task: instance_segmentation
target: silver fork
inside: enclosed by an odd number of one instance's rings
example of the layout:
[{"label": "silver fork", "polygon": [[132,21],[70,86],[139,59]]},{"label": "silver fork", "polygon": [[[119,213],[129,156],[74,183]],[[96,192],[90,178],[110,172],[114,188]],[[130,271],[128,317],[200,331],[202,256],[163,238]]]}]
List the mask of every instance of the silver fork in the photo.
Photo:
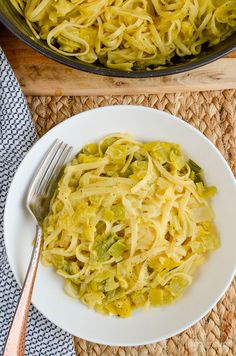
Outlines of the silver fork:
[{"label": "silver fork", "polygon": [[36,236],[31,258],[20,296],[12,322],[9,331],[7,339],[5,344],[3,356],[23,356],[25,348],[25,339],[28,315],[35,280],[37,271],[40,253],[40,249],[42,240],[42,223],[49,210],[49,205],[55,186],[55,184],[61,169],[73,147],[71,147],[64,143],[56,140],[50,147],[44,156],[33,178],[28,190],[26,202],[27,209],[33,217],[36,223]]}]

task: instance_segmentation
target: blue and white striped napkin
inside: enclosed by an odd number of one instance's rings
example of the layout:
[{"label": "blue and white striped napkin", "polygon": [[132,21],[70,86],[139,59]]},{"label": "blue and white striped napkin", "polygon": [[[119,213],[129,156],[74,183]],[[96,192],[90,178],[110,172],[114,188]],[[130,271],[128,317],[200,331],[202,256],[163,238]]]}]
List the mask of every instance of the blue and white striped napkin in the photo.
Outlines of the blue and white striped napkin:
[{"label": "blue and white striped napkin", "polygon": [[[10,183],[18,166],[30,148],[37,139],[37,134],[21,90],[12,70],[9,65],[5,56],[0,47],[0,356],[2,352],[9,327],[20,293],[20,289],[15,280],[7,259],[4,243],[3,234],[3,217],[5,202]],[[74,356],[75,352],[72,337],[43,317],[43,316],[36,308],[31,305],[27,330],[25,355],[34,356]]]}]

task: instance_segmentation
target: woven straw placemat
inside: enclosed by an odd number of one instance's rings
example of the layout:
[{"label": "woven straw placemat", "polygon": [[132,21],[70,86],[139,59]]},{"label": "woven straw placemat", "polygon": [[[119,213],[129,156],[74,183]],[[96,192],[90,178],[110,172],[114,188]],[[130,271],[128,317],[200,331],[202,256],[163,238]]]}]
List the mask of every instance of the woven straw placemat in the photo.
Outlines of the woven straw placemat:
[{"label": "woven straw placemat", "polygon": [[[39,134],[42,135],[56,124],[77,113],[100,106],[122,104],[144,105],[167,111],[182,118],[205,134],[220,150],[230,165],[236,176],[236,90],[218,91],[156,95],[122,96],[63,97],[26,97]],[[92,343],[81,339],[75,338],[77,354],[82,356],[87,355],[95,356],[100,355],[109,356],[117,355],[122,356],[155,355],[192,356],[213,355],[236,356],[236,278],[222,300],[198,323],[186,331],[172,338],[150,345],[135,347],[111,347]]]}]

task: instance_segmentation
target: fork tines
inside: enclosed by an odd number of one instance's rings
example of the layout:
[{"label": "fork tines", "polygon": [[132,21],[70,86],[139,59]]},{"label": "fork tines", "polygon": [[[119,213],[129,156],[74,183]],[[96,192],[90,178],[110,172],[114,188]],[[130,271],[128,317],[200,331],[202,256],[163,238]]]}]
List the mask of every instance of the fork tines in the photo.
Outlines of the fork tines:
[{"label": "fork tines", "polygon": [[31,187],[30,185],[28,196],[28,200],[32,196],[39,195],[43,196],[48,194],[53,185],[54,185],[57,178],[63,165],[72,149],[72,147],[61,141],[60,142],[57,138],[49,148],[45,154],[32,180]]}]

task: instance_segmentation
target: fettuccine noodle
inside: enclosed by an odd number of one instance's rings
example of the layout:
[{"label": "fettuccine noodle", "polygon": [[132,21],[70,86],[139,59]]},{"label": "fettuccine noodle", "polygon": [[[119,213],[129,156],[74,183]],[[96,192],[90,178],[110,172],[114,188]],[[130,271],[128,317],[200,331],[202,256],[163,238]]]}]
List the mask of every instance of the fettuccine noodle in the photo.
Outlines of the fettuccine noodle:
[{"label": "fettuccine noodle", "polygon": [[10,0],[16,9],[24,16],[34,35],[47,41],[49,47],[59,53],[77,58],[88,63],[93,63],[98,60],[107,67],[126,71],[157,68],[164,65],[168,65],[174,58],[200,54],[203,45],[212,46],[224,40],[234,32],[236,27],[236,0],[118,0]]},{"label": "fettuccine noodle", "polygon": [[186,160],[177,144],[162,142],[143,143],[133,140],[129,135],[117,134],[106,137],[97,144],[88,144],[65,168],[50,206],[50,211],[43,224],[43,237],[42,262],[47,265],[54,265],[58,274],[65,278],[65,290],[70,296],[77,298],[100,313],[128,317],[133,308],[150,305],[159,306],[171,303],[182,295],[186,287],[192,282],[193,274],[197,266],[202,263],[207,252],[215,249],[220,245],[213,221],[214,215],[207,198],[215,194],[217,188],[204,186],[201,169],[195,162]]}]

